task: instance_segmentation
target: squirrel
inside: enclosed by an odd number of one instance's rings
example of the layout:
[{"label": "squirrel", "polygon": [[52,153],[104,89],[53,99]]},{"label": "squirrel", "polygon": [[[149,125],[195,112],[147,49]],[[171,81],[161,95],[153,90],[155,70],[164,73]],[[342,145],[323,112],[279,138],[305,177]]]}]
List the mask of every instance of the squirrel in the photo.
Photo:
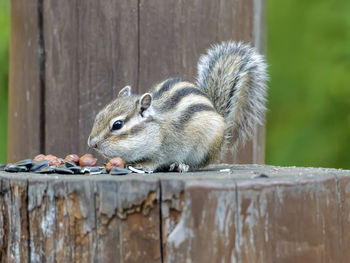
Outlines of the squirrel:
[{"label": "squirrel", "polygon": [[256,124],[262,124],[265,110],[266,94],[267,68],[264,57],[248,44],[229,41],[211,47],[199,60],[196,85],[182,78],[173,78],[167,79],[157,84],[147,93],[140,95],[132,94],[130,85],[121,89],[116,99],[109,104],[97,114],[88,141],[88,146],[94,148],[108,158],[120,157],[128,164],[141,165],[142,169],[147,172],[166,170],[184,172],[206,166],[218,160],[226,149],[228,138],[235,136],[236,142],[245,140],[250,137]]}]

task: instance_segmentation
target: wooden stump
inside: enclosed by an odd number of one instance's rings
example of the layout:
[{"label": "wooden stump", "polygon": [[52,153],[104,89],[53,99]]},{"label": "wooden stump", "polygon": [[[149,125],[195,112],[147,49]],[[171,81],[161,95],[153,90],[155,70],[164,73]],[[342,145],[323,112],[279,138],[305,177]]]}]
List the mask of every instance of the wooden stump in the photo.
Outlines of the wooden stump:
[{"label": "wooden stump", "polygon": [[0,262],[345,262],[350,257],[348,249],[350,242],[350,206],[348,200],[350,196],[350,171],[309,168],[287,168],[252,165],[221,166],[227,170],[220,172],[217,167],[213,170],[184,174],[159,174],[143,175],[133,174],[121,177],[97,176],[40,175],[23,173],[15,174],[0,172]]}]

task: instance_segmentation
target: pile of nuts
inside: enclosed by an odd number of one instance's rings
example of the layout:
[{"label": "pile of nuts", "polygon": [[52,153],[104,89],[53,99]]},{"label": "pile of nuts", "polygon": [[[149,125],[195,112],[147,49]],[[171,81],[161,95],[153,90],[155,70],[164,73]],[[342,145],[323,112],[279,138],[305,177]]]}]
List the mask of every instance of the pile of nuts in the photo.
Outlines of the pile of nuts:
[{"label": "pile of nuts", "polygon": [[123,160],[119,157],[113,158],[104,166],[97,166],[97,160],[94,156],[90,154],[86,154],[80,157],[75,154],[69,154],[63,159],[50,154],[48,155],[40,154],[31,159],[27,159],[11,164],[0,164],[0,171],[13,172],[29,172],[45,174],[53,173],[68,174],[89,174],[94,175],[99,174],[122,175],[131,173],[130,169],[125,169],[125,165]]}]

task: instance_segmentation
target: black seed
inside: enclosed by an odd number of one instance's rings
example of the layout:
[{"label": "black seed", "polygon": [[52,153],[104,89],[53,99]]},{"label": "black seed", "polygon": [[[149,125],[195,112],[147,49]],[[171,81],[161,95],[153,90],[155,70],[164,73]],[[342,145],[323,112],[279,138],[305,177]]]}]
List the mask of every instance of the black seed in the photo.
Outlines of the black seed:
[{"label": "black seed", "polygon": [[0,171],[4,171],[6,166],[8,165],[6,164],[2,164],[1,162],[0,167]]},{"label": "black seed", "polygon": [[15,163],[16,165],[21,166],[25,166],[29,168],[33,165],[33,160],[31,159],[24,159],[26,160],[22,160]]},{"label": "black seed", "polygon": [[87,166],[82,168],[82,173],[98,173],[105,168],[102,166]]},{"label": "black seed", "polygon": [[259,175],[254,178],[269,178],[269,176],[265,174],[264,175],[263,173]]},{"label": "black seed", "polygon": [[90,171],[90,174],[93,175],[108,174],[108,173],[104,167],[99,167],[99,170],[93,169],[93,171]]},{"label": "black seed", "polygon": [[45,174],[54,173],[56,168],[55,166],[48,166],[50,167],[46,167],[42,169],[39,171],[38,172],[38,173],[43,174]]},{"label": "black seed", "polygon": [[48,161],[46,160],[42,160],[44,161],[34,162],[33,163],[33,164],[29,171],[32,172],[38,172],[44,168],[48,167],[50,166]]},{"label": "black seed", "polygon": [[64,165],[66,166],[64,167],[71,168],[69,167],[74,167],[77,166],[73,163],[68,161],[66,161]]},{"label": "black seed", "polygon": [[71,170],[65,167],[56,167],[55,170],[56,173],[63,174],[73,174],[75,173]]},{"label": "black seed", "polygon": [[108,174],[108,172],[104,167],[101,171],[101,174]]},{"label": "black seed", "polygon": [[82,169],[80,166],[73,166],[71,167],[67,168],[71,170],[75,173],[73,174],[83,174]]},{"label": "black seed", "polygon": [[110,172],[111,175],[125,175],[131,173],[131,171],[130,170],[117,167],[114,167]]},{"label": "black seed", "polygon": [[15,164],[10,164],[6,165],[6,166],[4,170],[7,172],[26,172],[27,170],[28,169],[24,166],[19,166]]},{"label": "black seed", "polygon": [[28,167],[24,166],[19,166],[20,170],[19,168],[19,172],[27,172],[29,170]]},{"label": "black seed", "polygon": [[100,171],[102,169],[99,167],[85,167],[88,168],[89,173],[95,173]]},{"label": "black seed", "polygon": [[83,167],[82,166],[81,171],[82,174],[89,173],[89,169],[87,167]]}]

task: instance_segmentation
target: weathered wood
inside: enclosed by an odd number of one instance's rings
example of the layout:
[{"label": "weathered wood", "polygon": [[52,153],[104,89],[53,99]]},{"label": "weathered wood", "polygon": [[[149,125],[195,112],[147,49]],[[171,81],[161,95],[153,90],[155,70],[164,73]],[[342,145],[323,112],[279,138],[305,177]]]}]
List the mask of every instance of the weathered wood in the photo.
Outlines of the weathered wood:
[{"label": "weathered wood", "polygon": [[130,180],[111,180],[107,178],[87,178],[83,176],[68,179],[56,176],[50,177],[22,174],[9,177],[0,172],[0,207],[2,212],[0,216],[0,262],[140,262],[141,257],[146,262],[161,262],[159,230],[159,202],[158,181],[154,179],[142,179],[135,177]]},{"label": "weathered wood", "polygon": [[[14,0],[12,4],[12,27],[10,100],[9,157],[10,161],[31,157],[40,152],[64,156],[69,153],[83,154],[89,151],[86,143],[95,115],[103,106],[114,98],[116,92],[126,84],[131,84],[135,92],[145,92],[156,82],[171,76],[183,76],[193,81],[196,75],[196,66],[199,56],[212,44],[229,39],[250,42],[260,48],[262,45],[260,27],[263,22],[261,5],[265,0],[209,1],[195,1],[173,2],[158,0],[149,0],[113,1],[105,0],[67,1],[35,1]],[[235,155],[228,153],[225,162],[264,162],[264,147],[263,132],[257,130],[253,139]],[[25,87],[30,87],[30,92],[23,92]],[[31,47],[26,46],[30,38]],[[25,100],[29,93],[30,101]],[[40,73],[43,79],[40,83]],[[46,51],[39,54],[39,50]]]},{"label": "weathered wood", "polygon": [[0,258],[1,262],[29,262],[29,255],[28,250],[29,246],[28,241],[28,230],[29,232],[27,217],[28,217],[27,204],[27,185],[25,180],[17,179],[5,179],[1,178],[0,185],[0,209],[1,213],[0,220]]},{"label": "weathered wood", "polygon": [[[214,178],[213,174],[197,176],[196,178],[176,178],[161,180],[162,192],[162,210],[164,262],[343,262],[348,254],[346,247],[349,241],[346,229],[350,221],[348,217],[349,207],[344,206],[347,194],[345,189],[349,186],[350,171],[341,171],[322,169],[288,168],[252,166],[237,166],[228,174],[220,173]],[[270,179],[254,178],[262,173],[269,175]]]},{"label": "weathered wood", "polygon": [[[121,177],[105,176],[73,176],[0,173],[0,262],[30,262],[56,262],[302,262],[345,262],[349,256],[348,247],[349,243],[350,207],[348,203],[350,179],[350,171],[309,168],[288,168],[252,165],[244,166],[221,166],[230,170],[221,172],[217,170],[183,174],[164,174],[142,175],[133,174]],[[263,173],[270,178],[255,178]]]},{"label": "weathered wood", "polygon": [[[234,180],[227,179],[215,181],[216,180],[208,180],[187,182],[183,190],[182,211],[180,211],[181,217],[175,216],[163,211],[168,209],[162,209],[164,219],[164,233],[166,242],[164,248],[166,257],[164,262],[239,262],[238,257],[238,250],[239,246],[236,247],[237,238],[235,221],[237,217],[236,212],[236,186]],[[175,219],[176,222],[174,226],[166,223]],[[169,181],[162,184],[167,188],[166,184],[173,184]],[[175,208],[168,206],[170,210]]]},{"label": "weathered wood", "polygon": [[8,160],[10,161],[23,159],[29,156],[34,156],[41,151],[41,96],[39,60],[40,56],[40,50],[38,44],[38,10],[37,1],[31,0],[13,0],[11,3],[11,28],[9,76],[9,100],[8,133]]},{"label": "weathered wood", "polygon": [[350,230],[349,232],[350,226],[350,201],[349,203],[350,197],[350,181],[348,177],[343,175],[340,175],[336,177],[337,179],[337,187],[338,201],[338,221],[334,228],[338,228],[338,232],[342,232],[342,238],[337,244],[341,253],[339,257],[341,262],[346,262],[350,257],[350,250],[348,249],[350,245]]},{"label": "weathered wood", "polygon": [[258,183],[254,186],[241,181],[237,182],[238,198],[238,205],[240,208],[239,225],[242,246],[241,255],[241,262],[340,262],[341,251],[338,246],[343,233],[338,230],[338,201],[336,179],[333,175],[317,178],[284,178],[274,181],[279,186],[262,183]]},{"label": "weathered wood", "polygon": [[234,1],[224,0],[219,2],[207,1],[189,1],[177,2],[153,0],[141,0],[140,6],[140,79],[141,91],[145,91],[156,82],[172,76],[183,76],[194,82],[197,72],[197,63],[200,55],[206,51],[212,44],[231,39],[248,42],[252,41],[253,6],[251,1]]},{"label": "weathered wood", "polygon": [[96,1],[92,0],[82,1],[59,1],[50,0],[44,2],[44,11],[43,15],[46,57],[45,67],[46,73],[46,99],[45,115],[46,120],[45,127],[45,151],[60,156],[64,156],[68,153],[85,154],[88,150],[87,141],[95,116],[102,107],[113,99],[120,88],[127,84],[136,85],[138,66],[138,57],[137,4],[137,0],[125,1]]}]

